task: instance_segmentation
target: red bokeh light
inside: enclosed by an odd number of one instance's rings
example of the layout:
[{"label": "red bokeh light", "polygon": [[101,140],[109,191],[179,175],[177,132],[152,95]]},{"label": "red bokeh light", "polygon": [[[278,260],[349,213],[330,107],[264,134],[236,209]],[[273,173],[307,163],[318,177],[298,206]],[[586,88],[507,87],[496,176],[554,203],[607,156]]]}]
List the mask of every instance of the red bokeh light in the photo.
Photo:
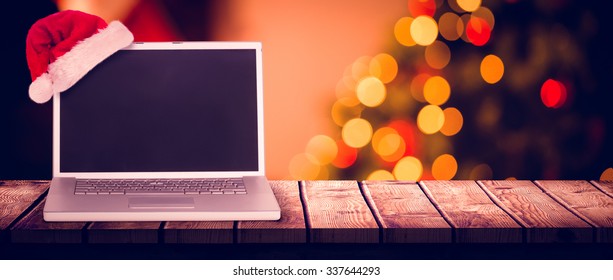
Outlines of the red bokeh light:
[{"label": "red bokeh light", "polygon": [[418,150],[417,143],[415,135],[415,126],[405,120],[394,120],[389,123],[388,127],[395,129],[398,133],[403,139],[405,143],[406,147],[405,152],[403,156],[414,155],[417,150]]},{"label": "red bokeh light", "polygon": [[413,17],[421,16],[422,15],[426,15],[432,17],[434,14],[436,10],[436,4],[434,0],[409,0],[408,3],[408,7],[409,11]]},{"label": "red bokeh light", "polygon": [[567,98],[567,94],[566,87],[562,83],[553,79],[549,79],[542,84],[540,95],[541,95],[541,99],[544,105],[549,108],[559,108],[565,104]]},{"label": "red bokeh light", "polygon": [[341,139],[336,142],[338,148],[338,152],[336,158],[332,161],[332,165],[339,168],[346,168],[354,164],[357,159],[357,149],[347,146]]},{"label": "red bokeh light", "polygon": [[485,20],[481,18],[475,17],[471,17],[467,24],[466,29],[466,35],[471,43],[476,46],[483,46],[489,41],[491,33],[491,28]]}]

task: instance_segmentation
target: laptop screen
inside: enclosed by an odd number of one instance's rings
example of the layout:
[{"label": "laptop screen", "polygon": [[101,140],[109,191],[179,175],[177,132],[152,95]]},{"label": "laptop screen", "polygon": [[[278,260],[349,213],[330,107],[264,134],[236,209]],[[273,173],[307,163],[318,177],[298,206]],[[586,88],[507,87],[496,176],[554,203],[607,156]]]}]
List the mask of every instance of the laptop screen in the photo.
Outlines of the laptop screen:
[{"label": "laptop screen", "polygon": [[175,49],[171,50],[121,50],[98,65],[69,90],[60,94],[59,153],[60,172],[195,172],[258,171],[257,67],[256,49]]}]

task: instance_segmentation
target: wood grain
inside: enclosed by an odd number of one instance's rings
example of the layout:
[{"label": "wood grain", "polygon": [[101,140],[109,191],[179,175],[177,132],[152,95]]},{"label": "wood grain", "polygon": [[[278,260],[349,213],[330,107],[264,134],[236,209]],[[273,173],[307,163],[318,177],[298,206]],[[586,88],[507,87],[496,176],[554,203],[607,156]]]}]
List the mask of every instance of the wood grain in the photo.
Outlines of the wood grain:
[{"label": "wood grain", "polygon": [[270,181],[270,184],[281,209],[281,219],[277,221],[242,221],[237,223],[237,243],[305,243],[307,240],[304,213],[300,198],[299,184],[295,181]]},{"label": "wood grain", "polygon": [[591,181],[591,183],[606,194],[611,197],[613,197],[613,181]]},{"label": "wood grain", "polygon": [[597,242],[613,243],[613,199],[586,181],[536,181],[535,183],[554,199],[588,223],[596,228],[596,238]]},{"label": "wood grain", "polygon": [[404,183],[385,181],[364,181],[362,185],[362,191],[376,218],[383,229],[383,243],[452,243],[452,229],[432,204],[417,184],[413,182],[404,182]]},{"label": "wood grain", "polygon": [[45,222],[43,219],[43,209],[46,198],[45,198],[31,211],[11,228],[11,241],[14,243],[82,243],[82,229],[85,227],[86,223],[80,222]]},{"label": "wood grain", "polygon": [[158,234],[161,223],[159,222],[97,222],[90,224],[87,228],[87,242],[90,243],[158,243]]},{"label": "wood grain", "polygon": [[317,243],[377,243],[379,239],[379,229],[375,219],[371,212],[362,195],[356,181],[304,181],[301,189],[301,193],[305,209],[305,214],[310,235],[310,242]]},{"label": "wood grain", "polygon": [[504,180],[506,181],[479,181],[480,186],[489,194],[491,199],[524,227],[526,228],[526,241],[535,243],[558,242],[593,242],[593,231],[591,226],[576,216],[541,190],[541,189],[530,181]]},{"label": "wood grain", "polygon": [[234,239],[234,222],[230,221],[205,221],[201,222],[166,222],[163,232],[163,239],[165,243],[201,243],[205,244],[229,243],[233,243]]},{"label": "wood grain", "polygon": [[8,229],[13,222],[37,200],[40,199],[43,194],[49,187],[49,181],[0,181],[0,242],[8,242],[9,238],[9,233]]},{"label": "wood grain", "polygon": [[455,234],[455,242],[462,243],[513,243],[522,242],[522,227],[515,222],[507,213],[497,206],[477,184],[475,181],[423,181],[419,183],[425,193],[438,209],[449,224],[454,228]]}]

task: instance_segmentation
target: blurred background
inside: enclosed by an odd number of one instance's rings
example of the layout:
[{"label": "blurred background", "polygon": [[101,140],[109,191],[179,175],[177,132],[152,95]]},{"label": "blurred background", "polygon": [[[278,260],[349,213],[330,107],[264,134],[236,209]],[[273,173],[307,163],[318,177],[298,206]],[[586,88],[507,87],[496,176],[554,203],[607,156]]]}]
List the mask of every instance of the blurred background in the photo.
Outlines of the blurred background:
[{"label": "blurred background", "polygon": [[25,39],[29,28],[36,20],[59,10],[74,9],[98,15],[108,21],[119,20],[125,23],[139,41],[213,40],[218,41],[262,41],[264,54],[264,90],[267,176],[271,179],[572,179],[613,179],[613,118],[612,107],[613,57],[610,43],[613,32],[610,16],[613,11],[597,1],[547,0],[506,0],[492,1],[470,0],[292,0],[234,0],[218,1],[158,0],[48,1],[25,2],[14,1],[8,4],[3,26],[9,37],[4,40],[8,76],[2,79],[10,86],[0,97],[0,179],[51,179],[51,104],[38,105],[29,100],[27,92],[31,81],[25,58]]}]

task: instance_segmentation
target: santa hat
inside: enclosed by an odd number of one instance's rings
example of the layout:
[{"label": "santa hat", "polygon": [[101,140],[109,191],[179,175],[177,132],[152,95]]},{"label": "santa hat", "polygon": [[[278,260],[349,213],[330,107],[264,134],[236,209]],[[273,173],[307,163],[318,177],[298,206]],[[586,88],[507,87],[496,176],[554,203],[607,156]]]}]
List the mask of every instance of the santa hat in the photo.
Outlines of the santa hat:
[{"label": "santa hat", "polygon": [[26,56],[32,79],[29,89],[29,95],[32,100],[38,103],[45,103],[56,93],[62,92],[68,89],[80,80],[85,75],[98,64],[118,50],[129,45],[133,40],[133,35],[120,21],[114,21],[109,24],[99,17],[81,12],[68,10],[56,13],[39,20],[30,28],[26,41]]}]

